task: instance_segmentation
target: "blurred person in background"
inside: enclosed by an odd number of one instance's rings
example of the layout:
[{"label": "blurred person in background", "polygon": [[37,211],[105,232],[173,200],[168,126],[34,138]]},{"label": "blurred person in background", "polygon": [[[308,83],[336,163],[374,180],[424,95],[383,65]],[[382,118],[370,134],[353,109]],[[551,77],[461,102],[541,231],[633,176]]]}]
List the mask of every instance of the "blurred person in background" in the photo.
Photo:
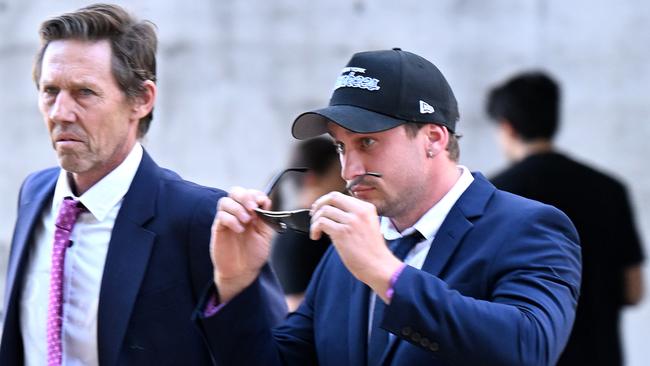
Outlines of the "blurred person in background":
[{"label": "blurred person in background", "polygon": [[517,74],[490,90],[487,99],[487,113],[496,124],[499,144],[512,165],[491,179],[494,185],[500,189],[552,205],[565,212],[576,226],[580,237],[583,265],[581,290],[575,322],[568,344],[557,365],[622,365],[623,361],[619,324],[621,311],[624,306],[638,304],[643,294],[642,271],[643,253],[626,187],[618,180],[602,172],[575,160],[557,150],[553,140],[559,125],[560,107],[560,87],[550,76],[540,71],[532,71]]},{"label": "blurred person in background", "polygon": [[[287,300],[289,311],[294,311],[303,300],[304,294],[313,272],[331,242],[328,236],[324,234],[319,240],[310,240],[309,234],[293,230],[288,230],[277,234],[273,240],[270,260],[273,268],[281,284]],[[296,204],[286,208],[309,208],[317,199],[330,191],[345,192],[345,182],[340,175],[340,164],[337,152],[332,140],[323,136],[299,142],[294,147],[290,161],[289,167],[304,167],[310,169],[304,173],[293,175],[295,188],[291,193],[295,194]],[[282,197],[282,191],[278,190],[278,195],[272,197],[275,210],[281,207],[275,207],[276,202],[284,202],[290,197]]]},{"label": "blurred person in background", "polygon": [[40,27],[41,45],[34,67],[39,106],[60,166],[33,173],[23,183],[19,195],[17,219],[11,246],[5,295],[5,317],[0,352],[0,366],[40,365],[204,365],[212,363],[212,356],[191,317],[202,288],[211,282],[213,270],[207,255],[211,226],[218,200],[225,192],[187,182],[171,171],[158,166],[140,144],[149,127],[156,98],[156,60],[157,38],[153,23],[136,19],[119,6],[96,4],[45,21]]}]

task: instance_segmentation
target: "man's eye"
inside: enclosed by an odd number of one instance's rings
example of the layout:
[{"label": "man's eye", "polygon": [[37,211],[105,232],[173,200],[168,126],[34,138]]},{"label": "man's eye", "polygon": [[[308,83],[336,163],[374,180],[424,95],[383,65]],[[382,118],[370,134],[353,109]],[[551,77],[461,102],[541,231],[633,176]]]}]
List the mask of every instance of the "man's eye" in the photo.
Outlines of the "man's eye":
[{"label": "man's eye", "polygon": [[43,93],[49,95],[55,95],[58,93],[58,89],[54,87],[44,87],[43,89]]},{"label": "man's eye", "polygon": [[80,95],[85,96],[95,95],[94,91],[90,90],[92,89],[84,88],[80,88],[78,92]]},{"label": "man's eye", "polygon": [[374,139],[370,138],[364,138],[361,140],[361,144],[363,148],[368,148],[372,146],[376,141]]},{"label": "man's eye", "polygon": [[335,146],[336,152],[339,154],[343,154],[344,152],[344,145],[341,143],[336,143]]}]

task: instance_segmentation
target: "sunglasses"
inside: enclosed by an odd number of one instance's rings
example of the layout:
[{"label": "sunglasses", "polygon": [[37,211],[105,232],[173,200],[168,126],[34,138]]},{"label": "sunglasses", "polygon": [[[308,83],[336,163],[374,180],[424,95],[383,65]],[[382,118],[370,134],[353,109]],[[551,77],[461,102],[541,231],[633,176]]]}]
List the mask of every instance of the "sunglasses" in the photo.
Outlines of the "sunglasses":
[{"label": "sunglasses", "polygon": [[[259,208],[255,208],[254,210],[262,220],[270,226],[276,231],[280,233],[290,230],[305,233],[309,233],[311,217],[309,213],[310,209],[301,209],[286,211],[276,211],[266,210]],[[287,175],[287,173],[292,172],[304,173],[308,171],[308,168],[296,167],[298,168],[287,168],[275,175],[267,185],[264,191],[267,196],[271,196],[275,191],[283,177]]]}]

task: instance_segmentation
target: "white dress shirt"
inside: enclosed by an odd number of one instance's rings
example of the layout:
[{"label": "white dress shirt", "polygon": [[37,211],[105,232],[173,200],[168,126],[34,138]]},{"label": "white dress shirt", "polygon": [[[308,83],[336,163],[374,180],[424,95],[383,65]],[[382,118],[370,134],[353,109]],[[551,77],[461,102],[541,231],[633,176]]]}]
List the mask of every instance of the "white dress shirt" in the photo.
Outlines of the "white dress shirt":
[{"label": "white dress shirt", "polygon": [[61,202],[66,197],[72,197],[80,201],[88,210],[80,214],[71,234],[72,246],[66,250],[64,269],[62,339],[63,353],[62,364],[66,366],[98,365],[97,334],[97,314],[102,276],[112,230],[124,197],[128,190],[139,166],[143,153],[142,146],[137,142],[126,159],[116,168],[79,197],[74,196],[70,187],[70,175],[62,169],[57,181],[51,206],[46,205],[32,237],[20,303],[20,324],[24,347],[25,366],[45,365],[47,361],[47,334],[46,330],[52,246],[54,234],[54,225]]},{"label": "white dress shirt", "polygon": [[[474,180],[474,178],[468,168],[460,165],[457,168],[462,172],[459,178],[449,191],[412,226],[400,233],[395,227],[389,218],[385,217],[381,217],[380,226],[381,231],[386,241],[398,239],[418,231],[424,238],[411,249],[405,258],[404,263],[418,269],[421,269],[427,256],[437,232],[451,209],[460,197]],[[368,337],[372,329],[373,313],[374,305],[377,297],[373,291],[370,296]],[[389,334],[392,340],[393,335]]]},{"label": "white dress shirt", "polygon": [[381,231],[386,241],[398,239],[404,236],[408,236],[416,231],[420,232],[425,239],[414,246],[414,247],[407,255],[404,261],[407,264],[421,270],[429,250],[438,230],[451,209],[456,202],[474,180],[468,168],[459,165],[458,167],[461,171],[461,175],[452,188],[448,191],[446,195],[424,214],[413,226],[406,229],[400,234],[388,217],[381,217]]}]

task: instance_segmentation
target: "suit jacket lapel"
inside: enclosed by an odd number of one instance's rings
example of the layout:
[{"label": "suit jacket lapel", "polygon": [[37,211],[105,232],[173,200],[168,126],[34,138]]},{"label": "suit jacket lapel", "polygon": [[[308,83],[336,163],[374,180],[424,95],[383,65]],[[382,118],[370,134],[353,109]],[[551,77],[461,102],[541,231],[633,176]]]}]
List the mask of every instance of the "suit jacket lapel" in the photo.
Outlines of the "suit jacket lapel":
[{"label": "suit jacket lapel", "polygon": [[[454,252],[466,232],[471,229],[472,225],[461,211],[454,205],[436,235],[422,268],[425,271],[437,276],[441,273],[445,265]],[[392,359],[397,347],[400,343],[400,339],[396,337],[391,337],[379,365],[388,365],[392,363]]]},{"label": "suit jacket lapel", "polygon": [[29,250],[29,246],[34,228],[46,203],[50,202],[58,175],[59,169],[53,169],[36,178],[38,182],[26,182],[22,189],[30,189],[33,185],[37,191],[33,193],[29,192],[21,192],[21,200],[12,241],[11,254],[9,258],[4,302],[5,318],[2,347],[0,351],[0,363],[22,363],[23,349],[19,318],[19,307],[21,292],[21,286]]},{"label": "suit jacket lapel", "polygon": [[456,205],[450,211],[432,243],[432,245],[423,265],[422,270],[437,276],[441,273],[444,267],[454,252],[464,235],[472,228],[472,224]]},{"label": "suit jacket lapel", "polygon": [[466,234],[473,226],[472,219],[482,215],[489,200],[496,188],[490,183],[479,173],[474,173],[474,180],[451,209],[437,233],[433,241],[422,268],[423,270],[439,277],[443,271],[445,266]]},{"label": "suit jacket lapel", "polygon": [[[490,183],[479,173],[472,173],[475,179],[461,196],[451,209],[437,233],[423,265],[422,270],[439,277],[443,273],[445,266],[455,251],[465,235],[474,227],[471,219],[482,215],[489,199],[495,191],[495,187]],[[389,345],[382,358],[380,365],[389,364],[400,341],[397,337]]]},{"label": "suit jacket lapel", "polygon": [[117,364],[120,353],[135,301],[147,268],[147,264],[155,239],[155,234],[143,227],[154,215],[158,191],[159,173],[159,168],[145,151],[142,160],[130,188],[125,197],[115,222],[112,233],[104,269],[100,293],[98,313],[98,349],[100,365],[113,365]]},{"label": "suit jacket lapel", "polygon": [[7,309],[7,305],[16,285],[16,280],[24,269],[24,259],[26,258],[28,246],[34,226],[40,216],[45,205],[51,199],[58,175],[58,170],[54,170],[55,173],[47,181],[43,188],[27,201],[21,203],[16,224],[12,242],[12,249],[7,276],[6,287],[5,309]]}]

